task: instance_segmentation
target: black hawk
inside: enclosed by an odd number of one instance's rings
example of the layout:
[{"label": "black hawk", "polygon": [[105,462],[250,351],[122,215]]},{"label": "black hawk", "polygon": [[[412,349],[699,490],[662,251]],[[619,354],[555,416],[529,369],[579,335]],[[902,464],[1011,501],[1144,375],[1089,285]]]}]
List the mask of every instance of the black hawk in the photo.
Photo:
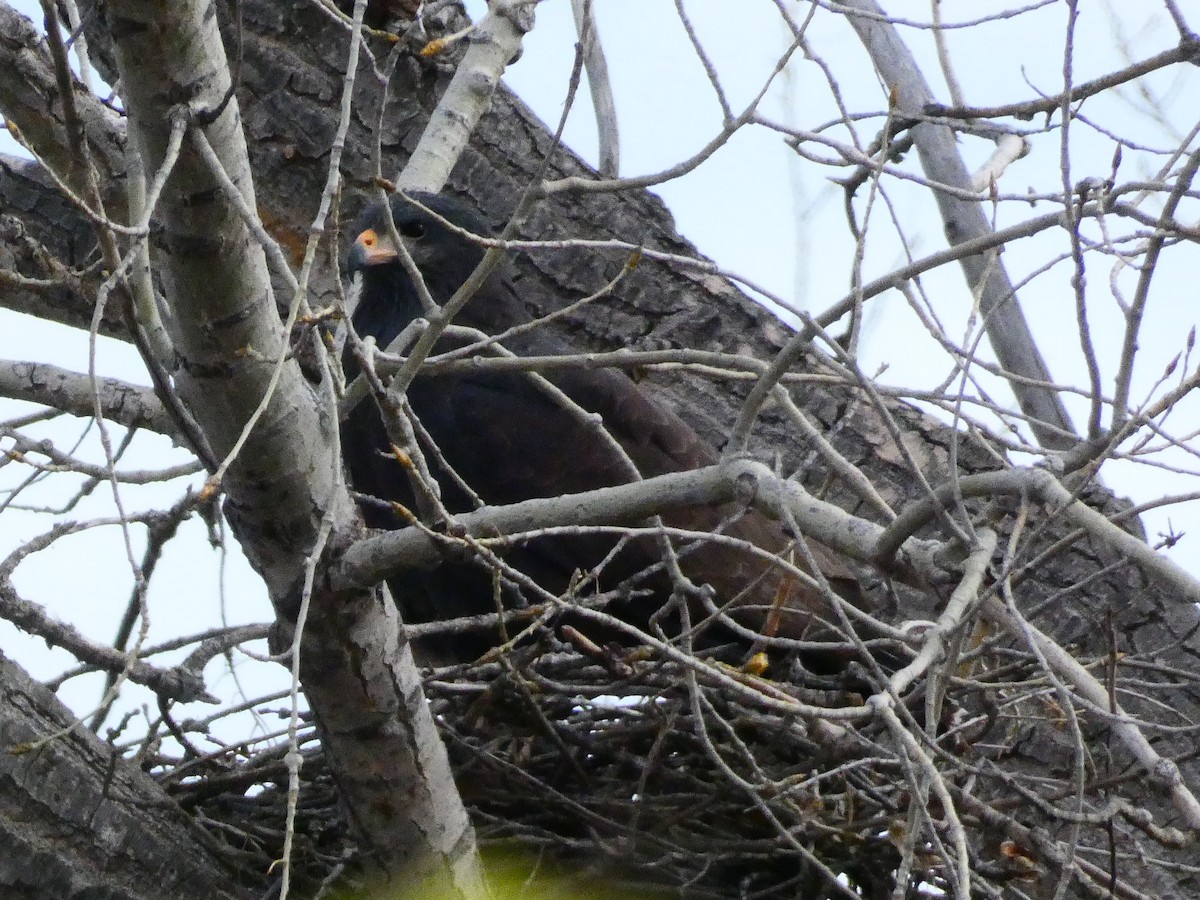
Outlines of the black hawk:
[{"label": "black hawk", "polygon": [[[525,373],[480,370],[467,373],[417,376],[406,391],[409,409],[436,449],[424,447],[444,504],[451,514],[472,510],[478,503],[459,485],[462,480],[489,506],[603,488],[633,480],[627,464],[587,419],[569,411]],[[446,195],[411,194],[435,216],[397,195],[389,203],[369,206],[360,219],[348,261],[349,273],[362,273],[360,298],[351,318],[356,333],[385,347],[425,311],[416,287],[398,258],[387,218],[415,261],[433,301],[443,305],[478,265],[485,251],[481,244],[443,224],[439,216],[471,235],[489,235],[487,225],[462,203]],[[622,372],[610,369],[558,368],[545,376],[580,408],[598,416],[644,477],[697,468],[715,463],[718,454],[695,431]],[[613,555],[618,538],[609,533],[534,538],[503,553],[503,560],[558,596],[572,588],[574,578],[604,564],[587,592],[625,587],[625,597],[608,608],[623,620],[643,626],[670,597],[670,582],[662,572],[660,542],[646,536],[626,543]],[[726,545],[680,545],[682,570],[693,582],[712,586],[718,604],[734,603],[741,621],[798,637],[821,602],[815,591],[780,577],[764,560]],[[530,601],[514,583],[497,580],[481,560],[464,557],[446,560],[431,571],[409,571],[389,581],[405,622],[429,622],[497,611],[497,591],[508,609]],[[408,473],[394,456],[376,404],[362,401],[349,414],[342,428],[344,455],[353,486],[358,492],[414,510],[418,508]],[[788,543],[777,523],[752,511],[738,517],[736,508],[694,508],[664,514],[665,524],[707,533],[732,516],[723,531],[775,553]],[[503,270],[496,269],[454,322],[494,335],[532,319]],[[425,661],[468,661],[499,640],[498,630],[422,641],[414,648]],[[567,353],[567,345],[537,327],[502,341],[507,350],[525,356]],[[362,512],[369,527],[403,528],[405,520],[385,504],[364,503]],[[442,337],[434,353],[464,345],[464,338]],[[345,368],[348,379],[358,374],[359,365],[347,351]]]}]

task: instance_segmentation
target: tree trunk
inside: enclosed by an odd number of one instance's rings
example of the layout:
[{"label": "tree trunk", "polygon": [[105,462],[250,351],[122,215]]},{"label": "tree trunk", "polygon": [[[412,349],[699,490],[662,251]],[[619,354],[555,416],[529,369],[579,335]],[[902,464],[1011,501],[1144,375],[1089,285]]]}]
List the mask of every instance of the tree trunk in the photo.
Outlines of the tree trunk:
[{"label": "tree trunk", "polygon": [[266,872],[238,868],[234,856],[186,815],[153,779],[92,734],[48,690],[0,654],[0,846],[0,894],[13,900],[102,896],[118,900],[240,900],[260,895]]}]

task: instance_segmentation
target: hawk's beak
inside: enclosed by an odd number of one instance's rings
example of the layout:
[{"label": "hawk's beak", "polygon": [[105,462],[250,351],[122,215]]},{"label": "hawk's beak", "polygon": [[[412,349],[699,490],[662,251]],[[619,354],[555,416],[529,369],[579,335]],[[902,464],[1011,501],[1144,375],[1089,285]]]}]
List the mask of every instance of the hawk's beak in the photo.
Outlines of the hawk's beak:
[{"label": "hawk's beak", "polygon": [[364,268],[389,263],[396,260],[398,256],[395,246],[386,233],[381,234],[374,229],[368,228],[360,233],[356,238],[350,252],[348,263],[351,272]]}]

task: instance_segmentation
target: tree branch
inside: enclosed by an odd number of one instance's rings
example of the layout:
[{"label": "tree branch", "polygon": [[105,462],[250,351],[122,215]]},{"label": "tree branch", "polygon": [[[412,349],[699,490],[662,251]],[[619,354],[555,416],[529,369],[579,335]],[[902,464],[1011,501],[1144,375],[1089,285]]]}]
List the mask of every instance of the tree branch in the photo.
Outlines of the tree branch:
[{"label": "tree branch", "polygon": [[[153,780],[81,726],[55,696],[0,653],[0,797],[0,841],[7,851],[0,855],[0,890],[10,896],[64,896],[94,894],[121,900],[155,900],[164,896],[185,900],[248,900],[260,892],[247,886],[247,871],[231,872],[220,860],[219,845],[193,824]],[[103,830],[105,840],[96,840],[97,830]],[[261,882],[262,875],[255,873],[250,882]]]},{"label": "tree branch", "polygon": [[[287,341],[274,304],[263,251],[211,167],[190,141],[185,143],[159,210],[167,253],[162,271],[181,365],[175,375],[179,390],[219,457],[228,457],[226,512],[252,564],[264,576],[278,612],[289,619],[297,613],[306,564],[328,523],[333,554],[356,526],[357,518],[336,460],[337,420],[331,392],[308,385],[294,360],[286,359]],[[375,862],[391,877],[430,879],[463,894],[479,886],[474,841],[408,649],[399,642],[394,609],[372,590],[347,596],[315,595],[300,654],[302,677],[330,763],[351,816]],[[157,171],[165,153],[169,126],[183,105],[247,208],[257,208],[237,99],[227,101],[231,82],[217,21],[203,0],[162,6],[146,0],[115,0],[108,4],[108,21],[133,135],[147,171]]]},{"label": "tree branch", "polygon": [[[989,340],[1003,367],[1017,375],[1049,384],[1054,383],[1020,308],[1015,291],[998,254],[984,254],[962,258],[961,263],[972,293],[978,296]],[[932,94],[915,59],[875,0],[837,0],[835,7],[845,10],[850,24],[859,35],[884,84],[895,96],[895,113],[898,117],[919,119]],[[918,121],[911,130],[926,176],[934,183],[933,192],[941,212],[947,239],[953,245],[984,236],[991,231],[978,201],[967,200],[936,188],[938,184],[970,192],[972,181],[958,152],[953,131],[948,126]],[[1011,386],[1023,411],[1030,416],[1030,426],[1044,447],[1064,449],[1074,445],[1074,429],[1060,397],[1053,389],[1015,382]]]},{"label": "tree branch", "polygon": [[49,364],[0,359],[0,396],[41,404],[81,417],[91,417],[93,410],[93,391],[98,392],[106,419],[130,428],[144,428],[178,439],[179,435],[172,420],[152,390],[112,378],[101,378],[94,384],[88,376]]},{"label": "tree branch", "polygon": [[[519,534],[548,528],[628,523],[675,509],[696,506],[715,506],[735,500],[748,503],[782,521],[784,508],[801,523],[804,533],[835,551],[864,561],[875,559],[875,543],[885,531],[881,526],[852,516],[834,505],[810,496],[800,485],[780,478],[763,464],[740,457],[706,468],[648,478],[643,481],[553,498],[529,500],[501,507],[487,507],[455,517],[455,535],[481,538]],[[419,528],[412,527],[367,538],[347,550],[341,562],[328,573],[335,590],[379,582],[395,571],[406,566],[429,566],[441,561],[443,543]],[[897,570],[932,575],[932,544],[914,539],[905,543],[904,558]]]}]

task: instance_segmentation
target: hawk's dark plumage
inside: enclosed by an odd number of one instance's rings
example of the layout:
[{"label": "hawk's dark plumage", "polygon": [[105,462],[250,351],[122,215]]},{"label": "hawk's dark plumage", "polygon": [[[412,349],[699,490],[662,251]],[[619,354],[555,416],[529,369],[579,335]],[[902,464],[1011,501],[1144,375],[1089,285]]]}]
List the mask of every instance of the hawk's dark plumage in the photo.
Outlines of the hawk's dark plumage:
[{"label": "hawk's dark plumage", "polygon": [[[412,409],[449,464],[488,504],[496,505],[599,488],[631,480],[622,461],[588,424],[563,409],[524,373],[480,373],[416,377],[406,394]],[[444,303],[473,271],[484,249],[397,196],[388,207],[378,203],[363,213],[349,260],[349,270],[362,272],[362,292],[351,322],[360,336],[372,335],[382,349],[423,311],[416,289],[397,259],[387,225],[388,214],[420,270],[434,301]],[[597,413],[645,477],[709,465],[717,454],[688,425],[649,396],[624,374],[615,370],[559,369],[547,377],[585,411]],[[494,611],[493,579],[477,562],[447,561],[432,572],[410,573],[392,585],[406,621],[426,621]],[[389,446],[377,408],[366,401],[353,410],[343,428],[344,453],[356,490],[415,508],[408,477],[396,460],[380,452]],[[743,602],[760,607],[752,622],[763,622],[762,607],[775,601],[779,577],[760,578],[767,566],[751,556],[713,543],[685,555],[684,570],[694,581],[712,584],[723,602],[749,591]],[[506,554],[504,559],[556,594],[567,589],[572,573],[596,567],[615,546],[612,536],[591,536],[535,540]],[[456,323],[494,334],[531,319],[503,273],[496,271],[456,318]],[[659,560],[655,541],[641,539],[624,548],[606,568],[600,586],[608,589]],[[782,533],[772,521],[752,513],[733,523],[728,532],[773,551],[785,545]],[[419,194],[417,199],[446,219],[475,234],[487,234],[486,226],[458,201],[439,195]],[[505,341],[506,348],[522,356],[568,352],[561,342],[537,329]],[[641,585],[659,593],[614,608],[626,620],[642,622],[666,600],[662,576]],[[704,531],[714,528],[730,510],[692,509],[666,515],[668,524]],[[793,584],[787,631],[796,635],[817,600]],[[467,496],[429,459],[450,512],[470,510]],[[482,649],[477,641],[450,639],[438,645],[439,656],[467,657]],[[405,524],[390,512],[368,506],[363,513],[373,527],[396,528]],[[358,366],[348,355],[347,374],[356,374]],[[454,345],[444,337],[438,350]]]}]

